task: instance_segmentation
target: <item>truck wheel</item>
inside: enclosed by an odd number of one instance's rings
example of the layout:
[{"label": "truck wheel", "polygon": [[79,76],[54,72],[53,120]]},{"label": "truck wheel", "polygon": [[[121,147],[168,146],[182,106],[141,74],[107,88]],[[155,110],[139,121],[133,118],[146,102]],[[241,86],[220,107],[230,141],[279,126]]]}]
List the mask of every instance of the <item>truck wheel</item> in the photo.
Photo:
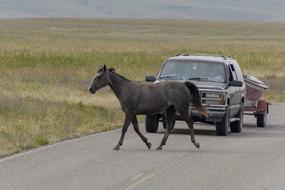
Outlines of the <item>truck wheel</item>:
[{"label": "truck wheel", "polygon": [[150,133],[156,133],[158,129],[159,121],[158,117],[155,115],[146,115],[145,119],[145,123],[146,131]]},{"label": "truck wheel", "polygon": [[239,119],[238,121],[235,121],[232,123],[230,125],[231,132],[240,133],[242,131],[243,125],[243,116],[244,108],[244,104],[241,104],[241,107],[239,112],[237,116]]},{"label": "truck wheel", "polygon": [[225,114],[222,121],[221,122],[217,122],[216,125],[216,132],[217,136],[227,136],[228,134],[229,127],[230,123],[230,111],[229,106],[227,106],[225,112]]},{"label": "truck wheel", "polygon": [[265,127],[266,126],[267,118],[267,113],[259,113],[261,114],[257,114],[256,118],[257,116],[257,127]]}]

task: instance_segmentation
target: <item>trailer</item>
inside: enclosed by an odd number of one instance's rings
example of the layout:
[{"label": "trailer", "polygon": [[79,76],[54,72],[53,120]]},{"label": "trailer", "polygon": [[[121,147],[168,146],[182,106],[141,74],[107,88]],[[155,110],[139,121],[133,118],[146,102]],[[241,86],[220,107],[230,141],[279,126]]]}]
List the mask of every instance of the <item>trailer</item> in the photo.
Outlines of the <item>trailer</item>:
[{"label": "trailer", "polygon": [[256,121],[257,127],[266,127],[267,117],[267,116],[269,112],[269,102],[263,99],[261,99],[263,94],[266,89],[268,89],[268,86],[264,84],[264,83],[253,76],[251,75],[244,75],[244,79],[246,86],[246,97],[245,104],[244,115],[252,115],[256,117]]}]

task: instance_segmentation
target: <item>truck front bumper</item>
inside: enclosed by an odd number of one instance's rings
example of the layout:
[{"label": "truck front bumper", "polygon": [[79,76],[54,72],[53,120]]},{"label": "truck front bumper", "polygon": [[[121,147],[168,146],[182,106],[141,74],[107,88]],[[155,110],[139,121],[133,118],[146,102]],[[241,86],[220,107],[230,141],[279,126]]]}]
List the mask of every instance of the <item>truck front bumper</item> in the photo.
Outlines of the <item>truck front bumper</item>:
[{"label": "truck front bumper", "polygon": [[[196,121],[203,122],[207,122],[205,123],[212,122],[218,122],[222,121],[223,118],[225,113],[226,107],[222,106],[205,106],[205,107],[208,111],[209,112],[209,116],[207,117],[204,116],[199,113],[198,110],[192,107],[190,107],[190,115],[194,122],[198,122]],[[179,113],[177,113],[176,116],[176,120],[180,120],[182,119]]]}]

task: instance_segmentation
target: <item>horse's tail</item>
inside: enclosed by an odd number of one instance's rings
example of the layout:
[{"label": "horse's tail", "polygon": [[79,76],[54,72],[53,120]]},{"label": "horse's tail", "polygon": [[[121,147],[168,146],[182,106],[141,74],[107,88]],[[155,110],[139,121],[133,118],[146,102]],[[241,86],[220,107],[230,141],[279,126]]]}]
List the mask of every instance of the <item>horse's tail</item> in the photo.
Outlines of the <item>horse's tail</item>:
[{"label": "horse's tail", "polygon": [[201,114],[207,117],[208,115],[209,117],[209,113],[208,111],[201,103],[201,99],[199,93],[199,91],[196,85],[188,81],[184,82],[184,83],[188,88],[190,92],[192,95],[192,102],[193,104]]}]

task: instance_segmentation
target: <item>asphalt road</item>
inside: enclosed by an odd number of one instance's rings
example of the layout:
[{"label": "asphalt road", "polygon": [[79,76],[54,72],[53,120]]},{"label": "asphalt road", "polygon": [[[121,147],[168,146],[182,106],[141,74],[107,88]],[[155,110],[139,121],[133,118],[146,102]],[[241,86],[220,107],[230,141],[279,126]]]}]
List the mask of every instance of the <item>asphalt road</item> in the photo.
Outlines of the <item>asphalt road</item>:
[{"label": "asphalt road", "polygon": [[[113,151],[112,149],[119,139],[120,130],[97,134],[35,149],[6,158],[0,160],[0,190],[9,190],[58,189],[62,190],[79,189],[112,189],[116,190],[125,189],[170,189],[219,190],[228,189],[233,190],[237,189],[248,190],[285,190],[285,103],[272,105],[267,128],[256,128],[254,117],[246,117],[245,126],[242,134],[231,134],[226,137],[216,137],[212,126],[195,124],[197,142],[201,143],[201,148],[197,149],[191,144],[187,128],[183,123],[179,123],[177,128],[169,137],[167,144],[162,151],[155,150],[162,138],[163,129],[159,134],[146,134],[153,145],[152,149],[148,150],[145,145],[135,133],[131,126],[127,132],[124,144],[120,151]],[[142,125],[140,130],[144,130]]]}]

